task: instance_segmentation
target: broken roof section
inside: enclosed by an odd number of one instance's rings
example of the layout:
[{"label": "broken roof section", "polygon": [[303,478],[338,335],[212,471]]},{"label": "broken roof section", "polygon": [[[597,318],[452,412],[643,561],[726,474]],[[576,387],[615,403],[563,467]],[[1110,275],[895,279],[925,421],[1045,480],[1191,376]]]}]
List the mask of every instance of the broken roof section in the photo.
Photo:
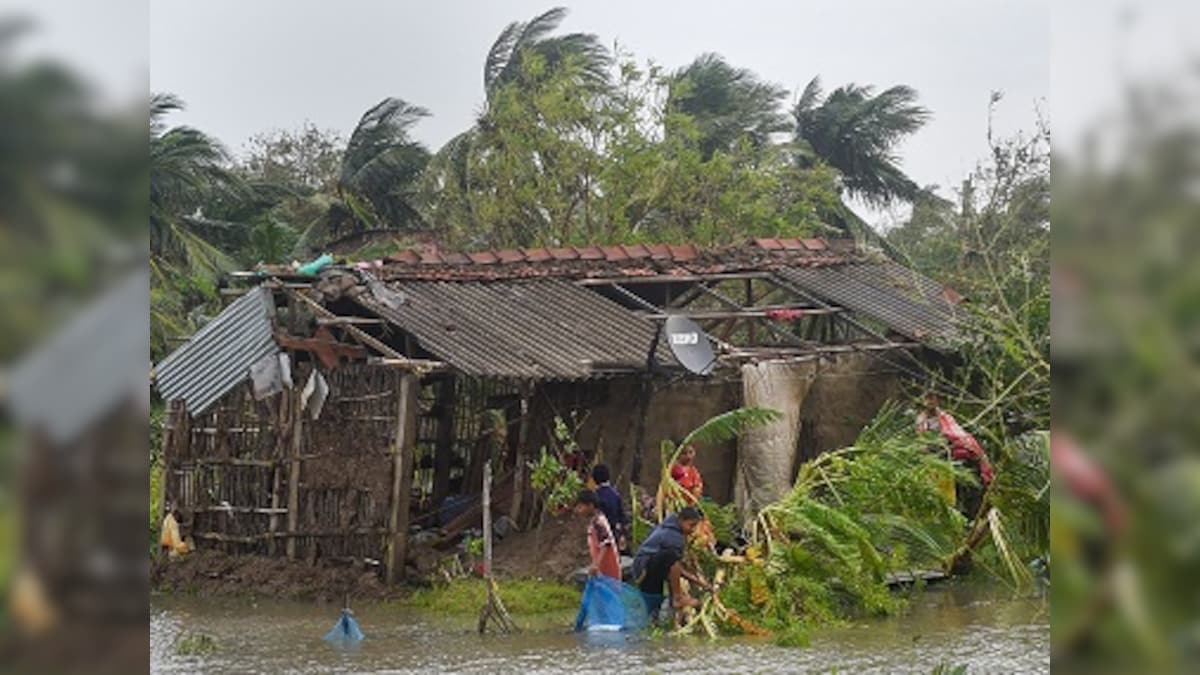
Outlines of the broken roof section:
[{"label": "broken roof section", "polygon": [[533,278],[584,279],[706,275],[762,271],[799,288],[822,302],[839,306],[885,325],[891,330],[914,340],[945,345],[954,340],[955,305],[962,299],[955,292],[915,271],[880,256],[864,253],[850,240],[830,240],[815,238],[759,238],[740,246],[701,248],[694,245],[629,245],[498,250],[469,253],[450,253],[433,250],[398,252],[374,267],[382,278],[393,281],[406,280],[482,281]]},{"label": "broken roof section", "polygon": [[248,292],[203,326],[199,331],[155,367],[155,381],[160,393],[166,401],[184,399],[189,414],[196,415],[202,413],[226,393],[248,378],[250,366],[267,355],[280,352],[273,336],[272,317],[274,310],[273,300],[270,290],[260,286]]},{"label": "broken roof section", "polygon": [[[467,375],[496,378],[578,380],[615,372],[645,370],[655,340],[656,324],[589,290],[560,279],[531,279],[488,283],[472,282],[406,281],[392,283],[385,299],[370,284],[356,287],[347,293],[355,302],[414,337],[424,349]],[[655,353],[655,365],[669,367],[678,365],[661,340]],[[394,303],[397,291],[401,304]]]}]

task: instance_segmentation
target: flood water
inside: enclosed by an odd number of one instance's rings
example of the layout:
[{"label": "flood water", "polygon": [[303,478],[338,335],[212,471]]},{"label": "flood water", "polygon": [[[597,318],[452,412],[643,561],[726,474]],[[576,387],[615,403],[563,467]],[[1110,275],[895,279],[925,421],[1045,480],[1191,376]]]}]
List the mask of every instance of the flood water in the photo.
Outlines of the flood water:
[{"label": "flood water", "polygon": [[[367,639],[352,651],[340,651],[321,639],[340,614],[338,608],[313,604],[157,596],[151,599],[151,671],[166,673],[361,673],[577,673],[586,672],[661,673],[754,672],[904,672],[929,673],[939,665],[967,665],[969,673],[1049,673],[1049,602],[1043,598],[1015,598],[1001,590],[957,583],[932,586],[916,596],[902,616],[856,621],[851,627],[815,631],[807,648],[785,648],[747,639],[640,639],[618,634],[576,635],[567,631],[572,616],[562,616],[562,629],[527,631],[511,636],[478,636],[466,622],[384,606],[358,606],[354,610]],[[187,633],[203,633],[216,639],[217,650],[201,656],[180,655],[174,641]]]}]

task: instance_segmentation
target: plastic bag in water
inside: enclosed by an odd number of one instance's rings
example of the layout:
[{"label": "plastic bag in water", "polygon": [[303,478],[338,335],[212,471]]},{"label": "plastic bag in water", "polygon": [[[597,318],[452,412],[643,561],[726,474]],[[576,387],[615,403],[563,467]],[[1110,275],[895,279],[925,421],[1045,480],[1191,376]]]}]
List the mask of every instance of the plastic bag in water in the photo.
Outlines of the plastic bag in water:
[{"label": "plastic bag in water", "polygon": [[575,631],[636,631],[644,629],[649,623],[649,617],[639,589],[603,575],[588,577],[584,590],[575,626]]},{"label": "plastic bag in water", "polygon": [[343,609],[340,618],[331,630],[325,634],[324,639],[333,643],[345,645],[353,645],[364,639],[364,635],[349,609]]}]

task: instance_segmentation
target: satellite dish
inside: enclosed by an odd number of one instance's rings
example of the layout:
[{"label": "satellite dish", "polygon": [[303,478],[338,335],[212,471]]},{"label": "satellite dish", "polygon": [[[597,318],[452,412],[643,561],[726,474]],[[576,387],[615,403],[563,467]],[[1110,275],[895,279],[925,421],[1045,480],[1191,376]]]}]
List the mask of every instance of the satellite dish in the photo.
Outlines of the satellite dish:
[{"label": "satellite dish", "polygon": [[707,375],[711,373],[716,361],[711,344],[703,330],[695,321],[683,316],[674,315],[667,318],[665,328],[671,352],[683,367],[694,374]]}]

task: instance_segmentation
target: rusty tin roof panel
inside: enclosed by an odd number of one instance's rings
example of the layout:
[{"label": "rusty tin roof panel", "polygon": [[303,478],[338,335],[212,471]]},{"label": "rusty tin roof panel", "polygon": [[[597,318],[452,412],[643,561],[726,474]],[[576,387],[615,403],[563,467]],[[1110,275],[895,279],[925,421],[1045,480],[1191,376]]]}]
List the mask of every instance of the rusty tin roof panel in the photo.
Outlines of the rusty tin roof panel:
[{"label": "rusty tin roof panel", "polygon": [[844,264],[818,267],[793,267],[777,269],[775,274],[824,300],[871,318],[908,337],[922,342],[940,342],[952,340],[955,333],[955,309],[945,298],[941,284],[889,260],[849,262]]},{"label": "rusty tin roof panel", "polygon": [[[404,294],[407,302],[397,309],[387,308],[361,292],[356,301],[414,337],[424,349],[462,372],[471,376],[552,380],[575,380],[595,377],[605,371],[634,371],[643,369],[656,328],[654,322],[634,314],[598,294],[561,279],[534,279],[490,282],[403,281],[390,286]],[[656,356],[662,365],[676,365],[662,341]]]}]

